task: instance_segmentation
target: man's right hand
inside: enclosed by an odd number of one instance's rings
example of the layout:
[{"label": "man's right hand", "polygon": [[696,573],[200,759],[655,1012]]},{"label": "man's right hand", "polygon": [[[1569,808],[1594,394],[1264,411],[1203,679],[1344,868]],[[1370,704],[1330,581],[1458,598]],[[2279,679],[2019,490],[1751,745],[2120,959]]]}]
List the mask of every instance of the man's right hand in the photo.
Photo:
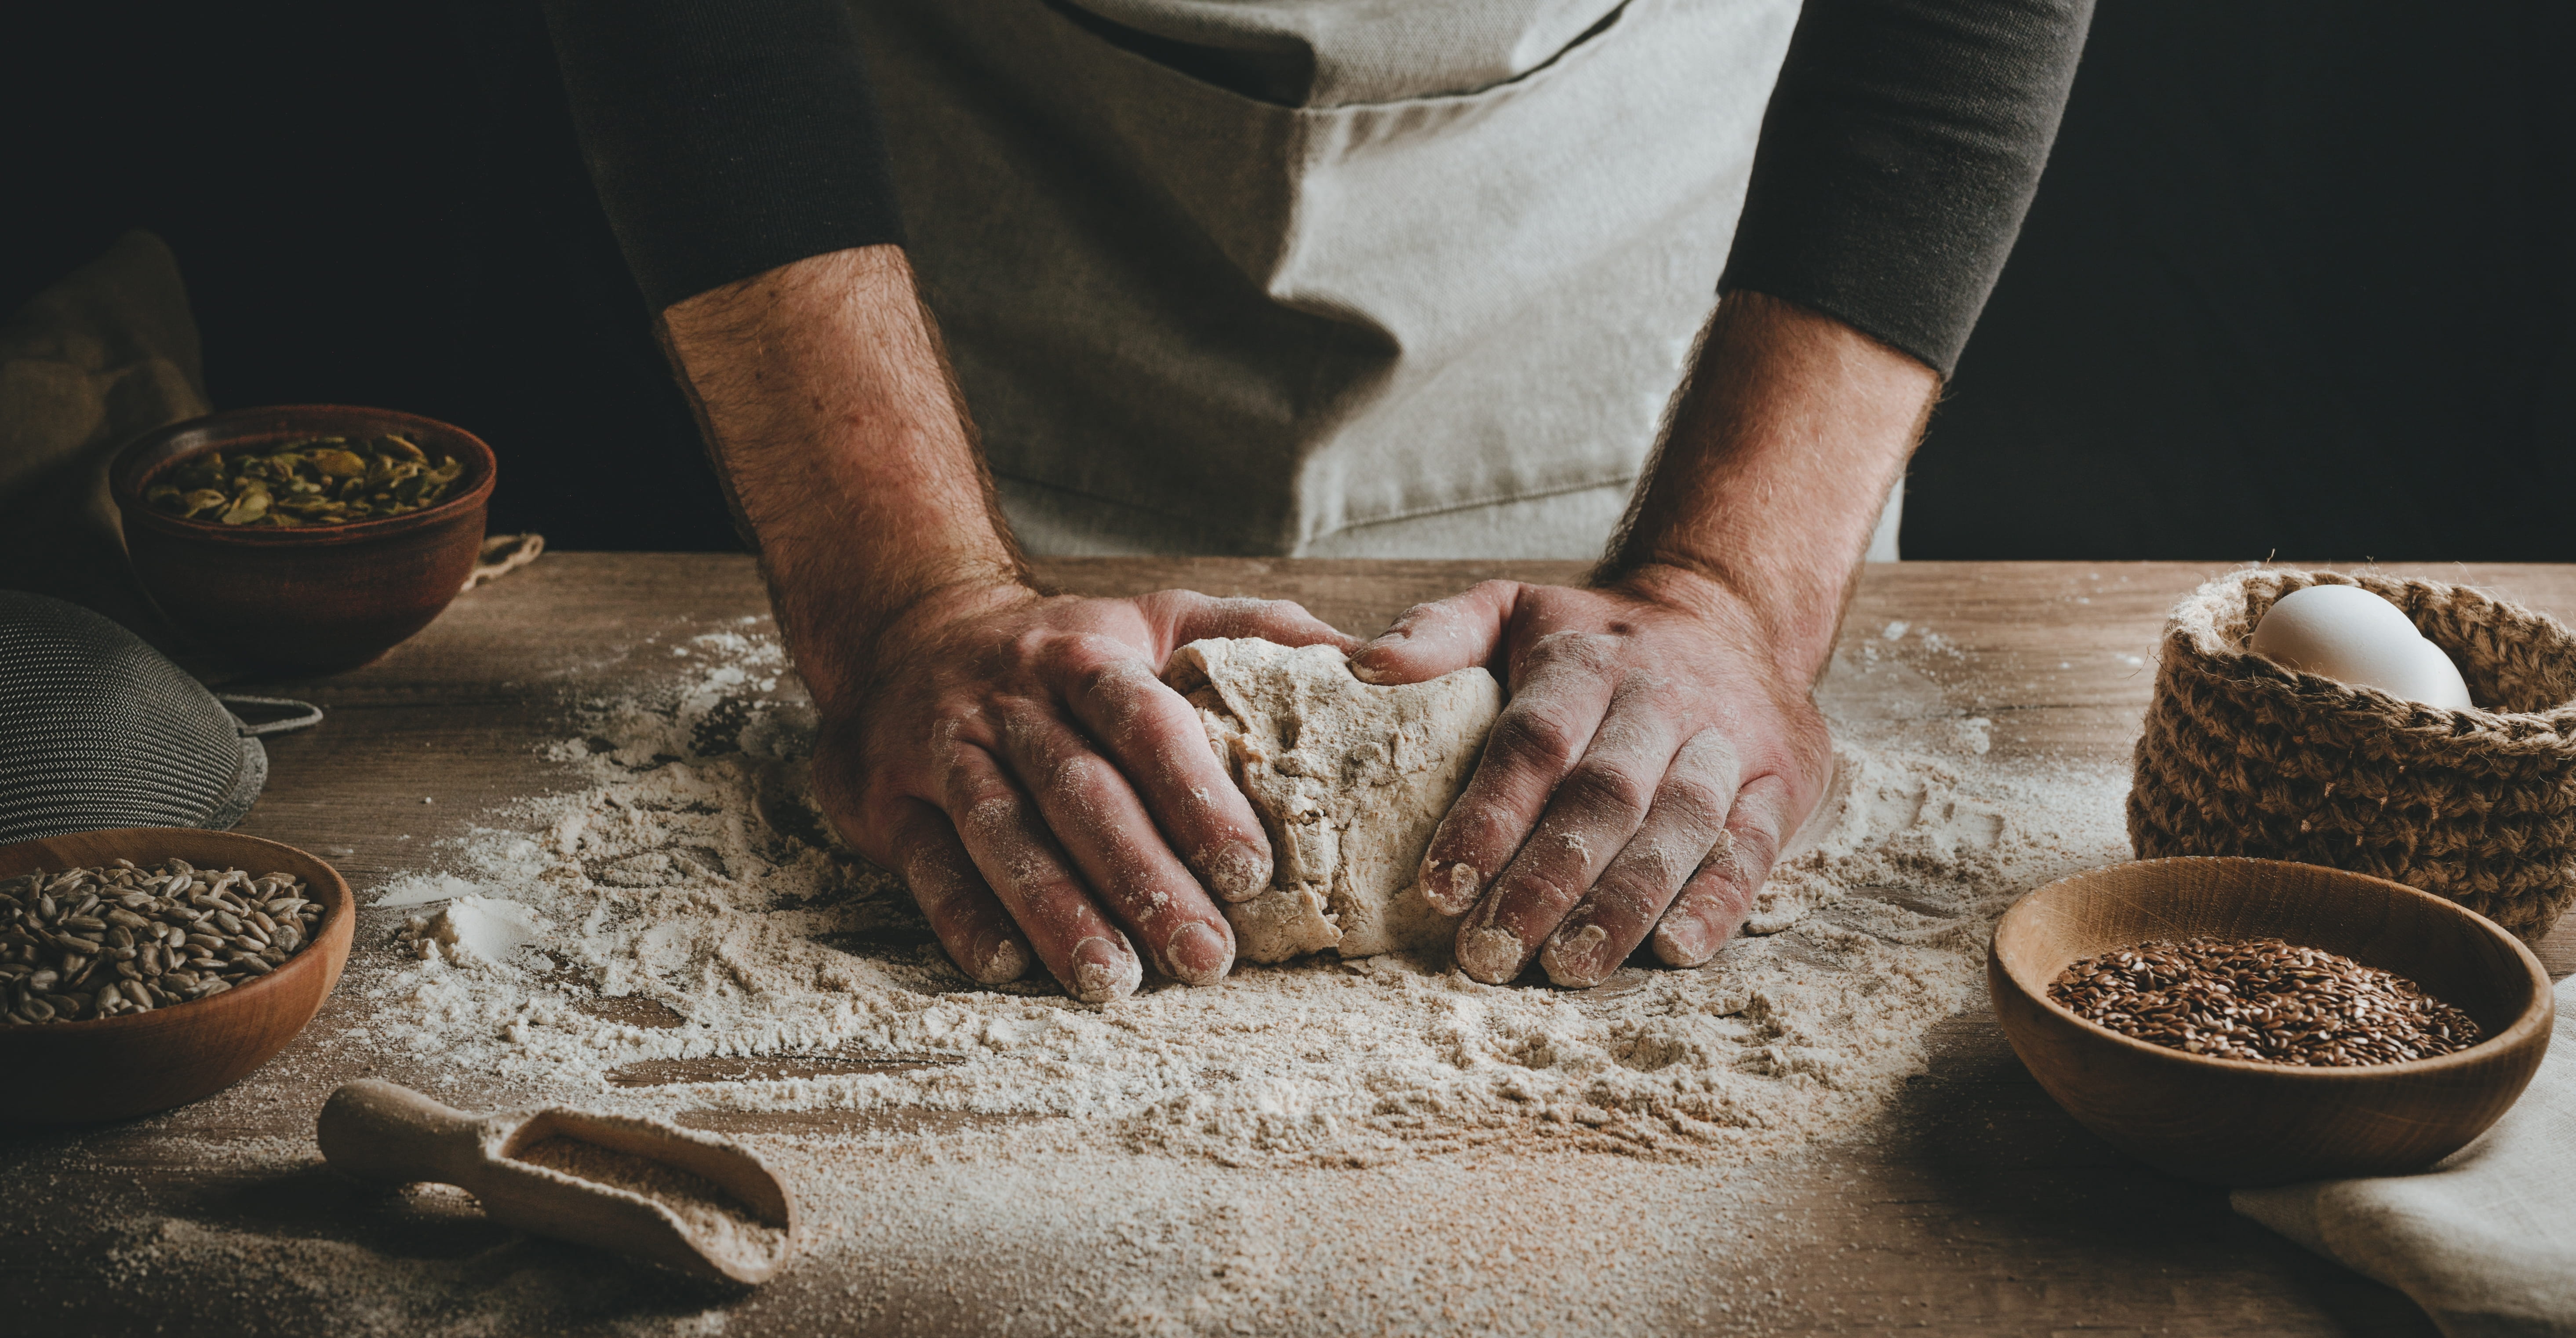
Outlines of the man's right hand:
[{"label": "man's right hand", "polygon": [[905,879],[950,957],[974,980],[992,984],[1018,977],[1034,954],[1075,997],[1097,1003],[1132,993],[1143,974],[1135,942],[1160,972],[1193,984],[1221,979],[1233,961],[1232,931],[1211,897],[1241,900],[1268,886],[1273,858],[1261,824],[1214,754],[1193,709],[1158,677],[1174,648],[1200,637],[1264,637],[1289,644],[1356,643],[1292,604],[1166,592],[1129,599],[1058,597],[1037,591],[999,513],[959,395],[900,248],[877,245],[808,258],[672,305],[662,314],[665,345],[691,396],[739,518],[755,538],[786,643],[823,719],[814,766],[816,794],[844,839]]},{"label": "man's right hand", "polygon": [[1261,637],[1288,644],[1356,644],[1294,604],[1167,591],[1135,598],[1048,597],[1015,582],[942,588],[864,639],[866,653],[839,661],[857,671],[845,684],[813,684],[824,721],[813,768],[817,796],[834,825],[860,852],[902,876],[950,957],[973,979],[991,985],[1019,977],[1033,952],[1075,998],[1097,1003],[1131,994],[1142,978],[1136,943],[1159,972],[1192,985],[1219,981],[1233,964],[1234,936],[1212,897],[1242,901],[1269,886],[1273,855],[1261,824],[1211,748],[1193,707],[1159,678],[1173,649],[1199,637]]}]

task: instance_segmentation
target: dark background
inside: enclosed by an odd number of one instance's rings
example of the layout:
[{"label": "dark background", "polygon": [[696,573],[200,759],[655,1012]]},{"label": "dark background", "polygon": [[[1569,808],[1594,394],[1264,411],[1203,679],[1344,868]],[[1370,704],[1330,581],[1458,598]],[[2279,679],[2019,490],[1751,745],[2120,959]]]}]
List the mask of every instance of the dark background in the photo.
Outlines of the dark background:
[{"label": "dark background", "polygon": [[[1914,468],[1902,545],[1908,557],[2576,559],[2576,329],[2576,5],[2103,0],[2054,158],[2022,238]],[[506,461],[493,527],[542,529],[559,547],[706,549],[737,545],[694,434],[582,170],[539,18],[529,0],[433,0],[409,6],[96,4],[0,19],[0,311],[142,225],[170,242],[187,277],[218,407],[310,400],[382,404],[459,422],[487,437]]]}]

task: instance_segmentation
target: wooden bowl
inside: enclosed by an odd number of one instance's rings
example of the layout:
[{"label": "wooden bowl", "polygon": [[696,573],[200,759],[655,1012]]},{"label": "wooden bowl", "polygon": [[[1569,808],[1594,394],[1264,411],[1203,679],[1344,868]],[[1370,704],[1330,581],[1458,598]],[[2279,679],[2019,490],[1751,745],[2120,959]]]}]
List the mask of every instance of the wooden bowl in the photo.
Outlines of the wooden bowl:
[{"label": "wooden bowl", "polygon": [[[2550,980],[2530,951],[2497,924],[2452,902],[2393,882],[2314,865],[2238,858],[2169,858],[2111,866],[2052,883],[2025,896],[1998,923],[1989,952],[1988,980],[1997,1015],[2015,1052],[2054,1099],[2091,1132],[2151,1165],[2188,1179],[2233,1186],[2415,1172],[2460,1148],[2492,1124],[2517,1099],[2544,1056],[2554,1019]],[[2476,1020],[2488,1039],[2463,1051],[2416,1061],[2352,1068],[2314,1068],[2202,1057],[2136,1040],[2079,1017],[2046,997],[2049,984],[2074,961],[2147,941],[2273,937],[2333,952],[2409,978]]]},{"label": "wooden bowl", "polygon": [[[191,637],[251,669],[286,673],[325,673],[364,665],[429,624],[461,590],[476,559],[495,476],[493,452],[474,435],[441,422],[387,410],[336,406],[284,406],[213,414],[156,430],[123,448],[111,469],[110,481],[135,574],[166,615]],[[460,458],[465,470],[445,500],[416,512],[356,522],[291,528],[231,527],[173,516],[143,502],[144,490],[179,462],[207,451],[251,448],[315,436],[375,436],[399,432],[430,452]]]},{"label": "wooden bowl", "polygon": [[286,872],[300,877],[325,909],[309,943],[265,976],[208,998],[109,1018],[35,1025],[0,1024],[0,1124],[60,1124],[124,1119],[192,1102],[227,1087],[276,1054],[312,1019],[340,976],[351,945],[355,916],[352,892],[332,866],[291,846],[231,833],[184,828],[129,828],[64,835],[0,847],[0,880],[33,871],[102,866],[120,857],[148,867],[175,856],[201,868],[243,868],[255,874]]}]

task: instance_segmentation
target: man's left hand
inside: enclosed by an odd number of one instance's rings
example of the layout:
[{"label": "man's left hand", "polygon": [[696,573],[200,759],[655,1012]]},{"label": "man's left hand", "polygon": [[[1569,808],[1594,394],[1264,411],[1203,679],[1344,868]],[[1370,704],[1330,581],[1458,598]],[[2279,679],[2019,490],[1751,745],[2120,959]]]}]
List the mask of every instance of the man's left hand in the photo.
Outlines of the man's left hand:
[{"label": "man's left hand", "polygon": [[1536,959],[1558,985],[1591,986],[1610,976],[1650,934],[1657,958],[1678,967],[1709,960],[1744,921],[1782,842],[1819,802],[1832,773],[1830,738],[1810,694],[1812,672],[1768,651],[1762,622],[1747,601],[1707,575],[1650,565],[1598,589],[1493,581],[1410,611],[1353,656],[1354,673],[1370,683],[1418,682],[1476,664],[1495,672],[1509,696],[1471,782],[1432,838],[1422,872],[1427,895],[1438,910],[1463,915],[1455,956],[1468,975],[1491,984],[1514,980]]}]

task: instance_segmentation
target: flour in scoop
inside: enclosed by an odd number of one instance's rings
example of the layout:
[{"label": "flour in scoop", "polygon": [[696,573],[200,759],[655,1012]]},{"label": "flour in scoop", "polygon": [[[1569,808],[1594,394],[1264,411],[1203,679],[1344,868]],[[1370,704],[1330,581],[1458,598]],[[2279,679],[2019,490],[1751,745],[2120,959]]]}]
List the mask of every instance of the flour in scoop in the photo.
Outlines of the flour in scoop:
[{"label": "flour in scoop", "polygon": [[[549,746],[577,778],[573,789],[486,816],[487,826],[444,853],[449,868],[396,879],[378,898],[433,923],[441,905],[509,916],[518,941],[493,952],[434,949],[370,977],[382,1041],[545,1100],[655,1114],[779,1111],[919,1117],[999,1146],[1112,1147],[1234,1164],[1383,1164],[1480,1147],[1592,1149],[1667,1161],[1743,1161],[1856,1129],[1924,1067],[1931,1026],[1981,999],[1981,953],[1994,916],[2021,891],[2069,872],[2124,858],[2123,772],[1992,762],[1984,722],[1945,709],[1934,687],[1894,660],[1844,664],[1826,687],[1841,767],[1825,815],[1765,889],[1747,933],[1698,971],[1629,967],[1594,991],[1478,984],[1453,968],[1443,945],[1365,958],[1242,965],[1219,987],[1160,984],[1102,1008],[1075,1004],[1042,976],[1001,988],[977,987],[951,968],[898,884],[834,842],[804,783],[813,723],[773,641],[724,633],[687,644],[658,695],[584,703],[579,736]],[[624,1066],[712,1056],[903,1059],[904,1065],[805,1065],[801,1076],[631,1087],[610,1082]],[[601,998],[657,1002],[678,1025],[640,1026],[602,1014]]]},{"label": "flour in scoop", "polygon": [[643,1197],[668,1210],[693,1242],[710,1257],[748,1272],[773,1267],[790,1243],[786,1227],[766,1222],[707,1178],[658,1161],[565,1136],[544,1138],[511,1154],[513,1160]]}]

